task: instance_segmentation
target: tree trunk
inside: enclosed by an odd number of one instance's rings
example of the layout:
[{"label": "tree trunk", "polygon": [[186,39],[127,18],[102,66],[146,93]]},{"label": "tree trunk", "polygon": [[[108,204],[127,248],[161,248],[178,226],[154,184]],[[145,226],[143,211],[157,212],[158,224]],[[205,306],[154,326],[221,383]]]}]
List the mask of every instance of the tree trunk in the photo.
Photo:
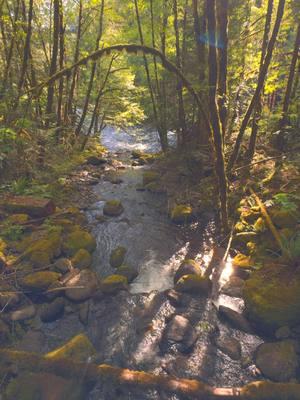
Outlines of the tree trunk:
[{"label": "tree trunk", "polygon": [[[178,107],[178,111],[179,132],[179,137],[178,144],[184,144],[186,135],[186,122],[184,105],[182,85],[181,81],[177,79],[177,87]],[[175,35],[176,53],[176,65],[179,70],[182,70],[182,62],[180,44],[180,37],[178,23],[178,7],[177,0],[173,0],[173,4],[174,26]]]},{"label": "tree trunk", "polygon": [[[64,81],[64,77],[61,77],[59,81],[58,99],[57,110],[57,120],[56,141],[58,144],[60,136],[62,130],[63,104]],[[60,0],[60,14],[59,37],[59,67],[61,71],[62,70],[64,65],[65,47],[65,43],[64,36],[65,31],[63,17],[63,7],[62,0]]]},{"label": "tree trunk", "polygon": [[199,67],[199,80],[202,84],[205,79],[205,69],[206,51],[204,38],[206,33],[206,12],[205,1],[204,4],[203,17],[201,21],[198,9],[198,0],[193,0],[193,7],[194,29],[195,37]]},{"label": "tree trunk", "polygon": [[[90,77],[87,91],[83,108],[81,116],[79,122],[75,131],[75,136],[79,136],[85,120],[88,109],[90,98],[92,92],[97,65],[97,61],[93,61],[92,64]],[[103,31],[103,26],[104,10],[105,2],[106,1],[102,0],[101,3],[99,26],[98,34],[96,40],[95,50],[96,52],[99,48],[99,43],[102,37]]]},{"label": "tree trunk", "polygon": [[215,154],[215,169],[218,181],[221,216],[221,220],[224,231],[228,230],[227,194],[227,182],[223,149],[223,141],[219,116],[217,100],[217,90],[218,74],[216,32],[216,0],[206,0],[207,8],[207,18],[208,28],[209,46],[208,61],[209,67],[208,71],[209,75],[209,99],[210,121],[212,129]]},{"label": "tree trunk", "polygon": [[277,145],[278,149],[282,150],[285,144],[284,129],[288,123],[288,113],[291,97],[294,79],[300,44],[300,21],[298,24],[292,57],[286,89],[283,103],[282,116],[279,122],[279,133]]},{"label": "tree trunk", "polygon": [[235,143],[234,148],[229,160],[228,165],[229,172],[233,167],[237,159],[244,134],[252,114],[253,110],[256,108],[260,98],[261,92],[263,88],[272,56],[275,44],[283,16],[285,4],[285,0],[279,0],[277,11],[276,19],[274,25],[273,31],[268,45],[265,59],[262,67],[258,77],[258,80],[255,92],[249,105],[243,120]]},{"label": "tree trunk", "polygon": [[[254,114],[252,126],[252,130],[249,143],[247,158],[247,162],[251,161],[254,155],[256,145],[256,141],[258,130],[258,125],[261,117],[262,109],[262,93],[259,99],[258,104],[254,112]],[[265,24],[261,53],[260,68],[259,72],[261,73],[261,71],[264,61],[266,53],[268,43],[272,17],[273,7],[274,0],[268,0],[268,6]]]},{"label": "tree trunk", "polygon": [[228,45],[228,0],[220,0],[216,3],[217,7],[217,13],[219,33],[218,42],[218,65],[219,69],[218,86],[218,92],[219,98],[218,103],[219,107],[220,119],[222,127],[222,131],[223,141],[224,141],[226,132],[227,118],[227,63],[228,53],[227,49]]}]

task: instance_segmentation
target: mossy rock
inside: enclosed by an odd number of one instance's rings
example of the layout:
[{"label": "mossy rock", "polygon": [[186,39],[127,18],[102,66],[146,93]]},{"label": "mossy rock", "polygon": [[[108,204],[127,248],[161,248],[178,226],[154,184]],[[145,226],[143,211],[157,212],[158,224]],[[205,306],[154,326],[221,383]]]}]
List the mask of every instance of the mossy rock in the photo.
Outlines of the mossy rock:
[{"label": "mossy rock", "polygon": [[183,205],[177,205],[172,209],[171,214],[171,218],[172,222],[179,224],[183,224],[191,221],[193,217],[193,210],[191,206],[185,205],[181,204]]},{"label": "mossy rock", "polygon": [[29,220],[29,215],[27,214],[13,214],[8,217],[5,222],[9,223],[10,224],[15,224],[17,225],[25,223]]},{"label": "mossy rock", "polygon": [[208,278],[201,276],[193,274],[189,274],[181,277],[176,284],[175,287],[176,290],[182,292],[201,295],[206,295],[211,291],[212,285],[211,281]]},{"label": "mossy rock", "polygon": [[88,359],[96,354],[96,351],[93,345],[89,339],[85,334],[79,334],[74,337],[62,346],[46,354],[45,358],[55,360],[63,358],[71,358],[75,361],[84,362],[88,361]]},{"label": "mossy rock", "polygon": [[233,266],[233,267],[245,269],[249,269],[253,268],[254,264],[254,263],[250,256],[245,255],[241,253],[239,253],[234,257],[232,262]]},{"label": "mossy rock", "polygon": [[186,259],[180,266],[176,272],[174,278],[174,283],[176,284],[179,280],[179,279],[185,275],[196,275],[201,276],[202,274],[201,268],[199,264],[194,260],[190,259]]},{"label": "mossy rock", "polygon": [[72,257],[71,261],[74,268],[83,269],[88,268],[91,266],[92,262],[92,257],[90,253],[86,250],[85,249],[81,249],[76,252],[76,254]]},{"label": "mossy rock", "polygon": [[63,244],[63,251],[64,251],[66,255],[71,256],[75,255],[80,249],[84,249],[91,253],[96,249],[96,241],[94,237],[88,232],[82,229],[76,229],[76,230],[68,234]]},{"label": "mossy rock", "polygon": [[144,186],[144,188],[148,190],[148,191],[152,193],[159,194],[165,193],[165,192],[162,188],[158,182],[150,182],[150,183]]},{"label": "mossy rock", "polygon": [[286,266],[276,265],[267,265],[261,269],[253,272],[250,278],[245,282],[244,295],[246,309],[249,319],[256,324],[257,328],[266,333],[273,334],[279,328],[283,326],[293,326],[299,324],[300,316],[300,273]]},{"label": "mossy rock", "polygon": [[260,215],[260,212],[255,208],[243,207],[237,211],[241,212],[240,213],[240,217],[241,221],[244,221],[251,224],[255,222]]},{"label": "mossy rock", "polygon": [[282,209],[272,208],[270,211],[270,215],[273,222],[278,228],[292,228],[296,226],[297,220],[300,216],[294,212],[292,212],[288,210]]},{"label": "mossy rock", "polygon": [[21,287],[26,290],[28,290],[34,292],[41,292],[47,290],[50,285],[57,281],[61,276],[61,274],[55,272],[47,271],[38,271],[40,272],[35,272],[26,276],[19,282]]},{"label": "mossy rock", "polygon": [[110,255],[110,263],[111,267],[116,268],[120,267],[123,263],[124,262],[127,251],[127,249],[126,248],[122,246],[119,246],[113,250]]},{"label": "mossy rock", "polygon": [[4,241],[0,236],[0,252],[4,252],[6,249],[8,245],[7,245],[6,241]]},{"label": "mossy rock", "polygon": [[87,397],[84,389],[79,382],[68,380],[53,374],[45,373],[32,373],[26,372],[9,382],[6,389],[5,400],[66,400],[64,399],[73,400],[83,400]]},{"label": "mossy rock", "polygon": [[265,232],[266,230],[266,225],[264,219],[261,217],[259,217],[255,222],[253,226],[255,232],[262,233],[260,232]]},{"label": "mossy rock", "polygon": [[122,275],[115,274],[109,276],[101,281],[100,287],[102,292],[106,294],[113,294],[121,290],[126,290],[128,286],[128,281],[126,277]]},{"label": "mossy rock", "polygon": [[46,238],[42,238],[31,243],[25,252],[24,259],[30,262],[33,266],[37,267],[41,267],[49,265],[53,260],[61,254],[61,237],[59,234],[53,233]]},{"label": "mossy rock", "polygon": [[159,173],[155,171],[152,171],[148,170],[150,171],[145,171],[143,174],[143,185],[145,186],[151,183],[156,182],[158,181],[160,177]]},{"label": "mossy rock", "polygon": [[103,214],[107,216],[116,217],[120,215],[124,212],[124,208],[122,204],[119,200],[108,200],[105,204],[103,210]]},{"label": "mossy rock", "polygon": [[[80,271],[73,270],[70,274],[70,278],[66,280],[65,286],[68,288],[65,291],[65,296],[69,299],[75,302],[81,302],[86,300],[92,297],[98,288],[99,282],[99,278],[96,272],[90,269],[84,269]],[[77,271],[79,272],[74,275],[72,272]]]},{"label": "mossy rock", "polygon": [[122,267],[117,268],[117,272],[116,270],[117,275],[120,275],[125,277],[126,278],[127,278],[128,283],[130,283],[134,281],[134,279],[136,279],[138,275],[138,271],[135,269],[131,267],[124,265],[120,266]]}]

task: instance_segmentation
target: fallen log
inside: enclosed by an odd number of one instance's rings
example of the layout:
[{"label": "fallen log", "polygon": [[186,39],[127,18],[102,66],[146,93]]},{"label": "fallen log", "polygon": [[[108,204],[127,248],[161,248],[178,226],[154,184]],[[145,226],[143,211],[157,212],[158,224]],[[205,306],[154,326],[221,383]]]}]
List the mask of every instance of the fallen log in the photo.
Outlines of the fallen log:
[{"label": "fallen log", "polygon": [[47,217],[55,212],[55,205],[53,201],[48,199],[34,197],[32,196],[5,196],[1,201],[1,206],[6,210],[10,212],[27,214],[34,218]]},{"label": "fallen log", "polygon": [[6,373],[12,373],[25,371],[34,372],[42,372],[51,373],[67,379],[77,379],[81,382],[92,384],[98,382],[111,384],[115,387],[120,386],[125,386],[133,389],[137,388],[162,390],[166,392],[181,395],[200,400],[226,400],[230,399],[253,400],[300,400],[300,384],[289,383],[285,384],[266,382],[262,381],[249,384],[241,388],[214,388],[197,380],[177,378],[173,376],[161,375],[156,375],[146,372],[124,369],[104,364],[98,365],[91,363],[77,362],[69,358],[53,359],[37,354],[7,349],[2,349],[0,352],[0,370]]}]

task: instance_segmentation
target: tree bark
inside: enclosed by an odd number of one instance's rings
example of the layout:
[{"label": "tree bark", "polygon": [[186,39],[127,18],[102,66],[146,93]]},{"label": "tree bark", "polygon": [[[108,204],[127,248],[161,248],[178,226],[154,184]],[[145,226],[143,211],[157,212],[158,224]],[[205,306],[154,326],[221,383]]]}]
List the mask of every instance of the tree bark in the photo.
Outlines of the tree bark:
[{"label": "tree bark", "polygon": [[[57,121],[56,126],[57,124],[56,137],[56,142],[58,143],[62,129],[63,113],[63,103],[64,81],[64,77],[61,77],[59,81],[58,97],[57,110]],[[60,0],[60,12],[59,35],[59,66],[60,70],[62,70],[64,65],[65,47],[65,42],[64,33],[65,33],[63,13],[63,7],[62,0]]]},{"label": "tree bark", "polygon": [[[254,114],[252,126],[252,130],[250,138],[247,157],[247,161],[250,162],[254,155],[256,145],[256,141],[258,130],[258,125],[261,117],[262,109],[262,95],[261,93],[256,109],[254,110]],[[274,0],[269,0],[268,5],[265,24],[263,39],[262,45],[260,65],[260,73],[261,71],[265,57],[268,43],[272,17],[273,7]]]},{"label": "tree bark", "polygon": [[207,8],[207,18],[208,28],[209,46],[208,61],[209,67],[208,71],[209,77],[209,99],[210,121],[212,129],[215,155],[215,169],[218,181],[221,217],[222,226],[225,232],[228,230],[227,192],[227,179],[225,169],[225,165],[223,147],[223,141],[219,116],[217,100],[217,91],[218,73],[216,31],[216,0],[206,0]]},{"label": "tree bark", "polygon": [[294,79],[298,57],[300,44],[300,21],[298,24],[292,57],[289,72],[285,94],[283,103],[282,116],[279,122],[279,133],[277,145],[278,149],[282,150],[285,144],[284,129],[288,123],[288,113],[291,97]]},{"label": "tree bark", "polygon": [[205,79],[205,68],[206,54],[206,50],[204,38],[206,31],[206,12],[205,1],[204,3],[203,16],[201,20],[198,9],[198,0],[193,0],[193,7],[194,29],[195,37],[199,67],[199,80],[202,84]]},{"label": "tree bark", "polygon": [[255,92],[249,105],[241,125],[234,147],[227,166],[229,171],[232,169],[238,157],[240,148],[244,134],[252,114],[257,105],[260,98],[261,92],[264,85],[268,70],[272,57],[273,51],[281,23],[284,11],[285,5],[285,0],[279,0],[277,11],[276,19],[274,25],[273,31],[268,45],[265,59],[262,67],[258,77],[258,80]]}]

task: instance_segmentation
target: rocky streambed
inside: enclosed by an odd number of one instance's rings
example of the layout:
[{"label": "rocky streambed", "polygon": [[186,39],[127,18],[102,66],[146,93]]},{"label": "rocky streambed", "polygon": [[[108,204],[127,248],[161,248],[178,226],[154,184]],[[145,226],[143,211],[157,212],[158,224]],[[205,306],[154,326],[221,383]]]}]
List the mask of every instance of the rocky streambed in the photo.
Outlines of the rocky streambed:
[{"label": "rocky streambed", "polygon": [[[223,261],[224,250],[216,246],[213,215],[207,216],[191,224],[176,224],[169,219],[170,214],[180,223],[179,211],[183,211],[183,221],[187,220],[189,209],[182,205],[174,211],[169,210],[167,197],[152,180],[144,161],[126,152],[104,158],[95,157],[90,159],[83,184],[93,188],[93,201],[83,205],[84,213],[72,208],[61,210],[49,217],[43,229],[35,229],[18,244],[22,257],[22,272],[18,273],[17,290],[12,290],[10,275],[1,274],[1,346],[41,354],[50,360],[68,357],[85,363],[88,369],[89,363],[105,364],[163,375],[198,379],[212,386],[227,387],[240,387],[264,376],[274,381],[288,382],[297,378],[299,361],[298,352],[298,332],[284,327],[277,332],[276,343],[264,343],[264,339],[256,334],[253,327],[243,315],[244,303],[243,299],[244,277],[237,276],[231,260]],[[169,396],[162,391],[150,390],[139,391],[118,386],[109,381],[87,388],[84,384],[86,371],[83,367],[81,382],[62,381],[52,373],[50,377],[43,372],[31,374],[20,371],[6,371],[1,365],[3,399],[61,399],[66,396],[73,399],[178,399],[177,395]],[[54,396],[52,388],[57,386],[62,388]]]}]

